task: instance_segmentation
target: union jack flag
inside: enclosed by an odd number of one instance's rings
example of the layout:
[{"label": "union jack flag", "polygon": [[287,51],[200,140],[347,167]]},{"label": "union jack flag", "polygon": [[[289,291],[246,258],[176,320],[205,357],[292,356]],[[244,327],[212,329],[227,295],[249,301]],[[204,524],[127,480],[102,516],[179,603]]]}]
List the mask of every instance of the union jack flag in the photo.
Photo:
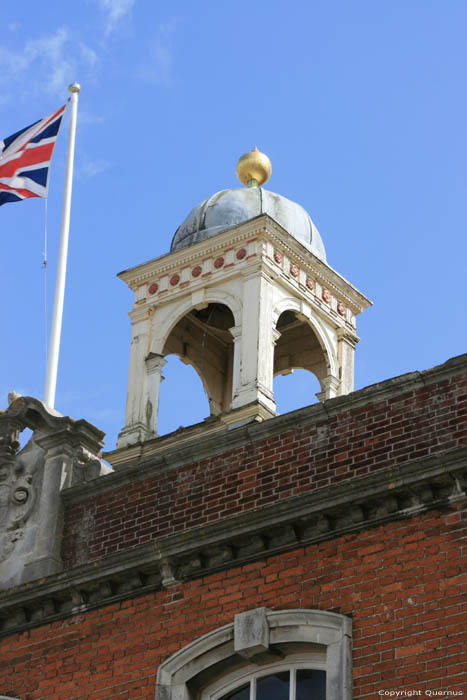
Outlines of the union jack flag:
[{"label": "union jack flag", "polygon": [[58,135],[66,104],[54,113],[17,132],[0,142],[0,206],[8,202],[14,202],[33,197],[47,197],[49,172],[53,151]]}]

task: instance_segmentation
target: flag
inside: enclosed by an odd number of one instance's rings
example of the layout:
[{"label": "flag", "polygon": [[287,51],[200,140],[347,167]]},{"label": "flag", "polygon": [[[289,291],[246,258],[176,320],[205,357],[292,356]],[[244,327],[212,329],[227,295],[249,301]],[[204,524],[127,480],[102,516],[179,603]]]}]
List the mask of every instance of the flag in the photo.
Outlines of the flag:
[{"label": "flag", "polygon": [[0,142],[0,205],[33,197],[47,197],[49,172],[53,151],[58,135],[66,104],[54,113],[17,132]]}]

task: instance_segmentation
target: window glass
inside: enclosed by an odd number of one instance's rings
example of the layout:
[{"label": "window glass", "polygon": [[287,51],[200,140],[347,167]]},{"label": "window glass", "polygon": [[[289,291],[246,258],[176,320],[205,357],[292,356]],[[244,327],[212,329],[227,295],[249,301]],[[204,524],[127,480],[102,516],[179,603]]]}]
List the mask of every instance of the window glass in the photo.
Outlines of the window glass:
[{"label": "window glass", "polygon": [[290,671],[283,671],[258,678],[256,682],[256,700],[289,700],[289,685]]},{"label": "window glass", "polygon": [[326,696],[326,674],[324,670],[297,669],[296,674],[296,700],[325,700]]},{"label": "window glass", "polygon": [[224,696],[223,696],[222,700],[249,700],[250,696],[250,683],[245,684],[247,685],[243,685],[243,686]]},{"label": "window glass", "polygon": [[275,668],[270,668],[269,674],[265,670],[253,671],[249,677],[249,681],[245,682],[246,678],[244,674],[239,677],[236,684],[234,680],[231,685],[225,685],[225,680],[220,686],[218,692],[207,692],[202,695],[203,700],[326,700],[326,670],[307,667],[300,661],[291,664],[283,663],[275,664]]}]

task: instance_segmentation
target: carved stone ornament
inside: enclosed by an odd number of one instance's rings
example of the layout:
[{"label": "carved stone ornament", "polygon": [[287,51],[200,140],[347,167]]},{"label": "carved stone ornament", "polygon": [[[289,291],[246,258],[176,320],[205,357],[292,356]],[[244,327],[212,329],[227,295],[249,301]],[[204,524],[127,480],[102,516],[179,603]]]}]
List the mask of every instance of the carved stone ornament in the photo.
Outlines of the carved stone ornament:
[{"label": "carved stone ornament", "polygon": [[[50,526],[52,530],[60,520],[60,488],[95,478],[101,474],[101,464],[98,454],[103,445],[102,438],[104,434],[85,421],[74,421],[49,408],[39,400],[29,397],[17,397],[6,410],[0,411],[0,583],[9,586],[46,575],[61,565],[54,549],[58,548],[55,540],[46,541],[39,533],[41,528]],[[33,433],[26,445],[20,450],[19,435],[26,428],[32,429]],[[36,562],[41,562],[46,569],[34,568]]]},{"label": "carved stone ornament", "polygon": [[331,301],[332,296],[330,291],[327,289],[323,289],[322,294],[322,298],[325,302],[329,304]]},{"label": "carved stone ornament", "polygon": [[70,485],[92,480],[98,477],[101,472],[101,460],[81,445],[74,451],[73,471]]},{"label": "carved stone ornament", "polygon": [[314,280],[309,277],[307,277],[306,280],[306,287],[311,291],[314,289],[315,285]]},{"label": "carved stone ornament", "polygon": [[345,305],[341,302],[337,304],[337,310],[340,315],[344,317],[346,314],[346,309]]},{"label": "carved stone ornament", "polygon": [[159,288],[157,283],[152,283],[149,287],[148,291],[150,294],[154,294],[158,291],[158,287]]},{"label": "carved stone ornament", "polygon": [[224,258],[222,257],[218,257],[214,262],[214,267],[217,269],[219,269],[223,267],[224,263]]},{"label": "carved stone ornament", "polygon": [[236,254],[236,258],[239,260],[241,260],[246,257],[247,252],[245,248],[242,248],[238,250]]},{"label": "carved stone ornament", "polygon": [[290,266],[290,272],[293,277],[297,277],[299,273],[299,269],[297,265],[294,264]]},{"label": "carved stone ornament", "polygon": [[174,274],[170,279],[170,285],[173,286],[177,285],[178,284],[180,280],[180,276],[178,274]]},{"label": "carved stone ornament", "polygon": [[192,269],[192,273],[191,273],[194,278],[199,277],[201,274],[202,270],[201,266],[197,265]]},{"label": "carved stone ornament", "polygon": [[278,264],[280,264],[282,261],[282,255],[280,252],[276,251],[274,253],[274,261]]}]

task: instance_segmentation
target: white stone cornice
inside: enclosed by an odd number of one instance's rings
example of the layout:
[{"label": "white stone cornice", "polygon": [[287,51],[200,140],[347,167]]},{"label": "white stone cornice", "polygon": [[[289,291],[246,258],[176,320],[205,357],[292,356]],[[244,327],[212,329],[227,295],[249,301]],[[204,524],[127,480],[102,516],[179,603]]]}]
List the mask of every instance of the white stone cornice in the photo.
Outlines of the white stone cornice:
[{"label": "white stone cornice", "polygon": [[[266,214],[189,247],[147,262],[123,272],[118,276],[123,280],[136,292],[136,302],[143,305],[146,300],[157,301],[164,290],[175,298],[186,288],[194,289],[204,284],[203,275],[207,274],[229,276],[252,265],[252,260],[262,260],[273,277],[287,279],[307,292],[309,297],[314,295],[304,286],[308,276],[324,289],[328,289],[334,297],[332,303],[336,308],[338,303],[342,303],[348,307],[355,316],[372,304],[369,300],[333,269],[310,252]],[[284,258],[282,266],[275,264],[272,258],[272,252],[277,247]],[[212,264],[215,258],[220,256],[229,261],[219,269],[213,268]],[[243,247],[249,252],[241,259],[236,259],[234,251]],[[148,296],[147,286],[152,283],[157,284],[158,288],[154,296]],[[203,270],[199,277],[192,277],[191,272],[198,264]],[[180,281],[171,287],[169,282],[171,275],[179,275]],[[296,278],[292,278],[289,272],[292,265],[297,265],[298,273]]]},{"label": "white stone cornice", "polygon": [[128,284],[134,290],[139,284],[149,280],[156,274],[161,275],[166,274],[186,265],[190,265],[198,262],[207,256],[211,256],[230,247],[242,247],[238,245],[265,232],[265,223],[258,220],[269,219],[265,214],[252,220],[220,233],[215,236],[178,251],[161,256],[119,273],[118,277]]}]

